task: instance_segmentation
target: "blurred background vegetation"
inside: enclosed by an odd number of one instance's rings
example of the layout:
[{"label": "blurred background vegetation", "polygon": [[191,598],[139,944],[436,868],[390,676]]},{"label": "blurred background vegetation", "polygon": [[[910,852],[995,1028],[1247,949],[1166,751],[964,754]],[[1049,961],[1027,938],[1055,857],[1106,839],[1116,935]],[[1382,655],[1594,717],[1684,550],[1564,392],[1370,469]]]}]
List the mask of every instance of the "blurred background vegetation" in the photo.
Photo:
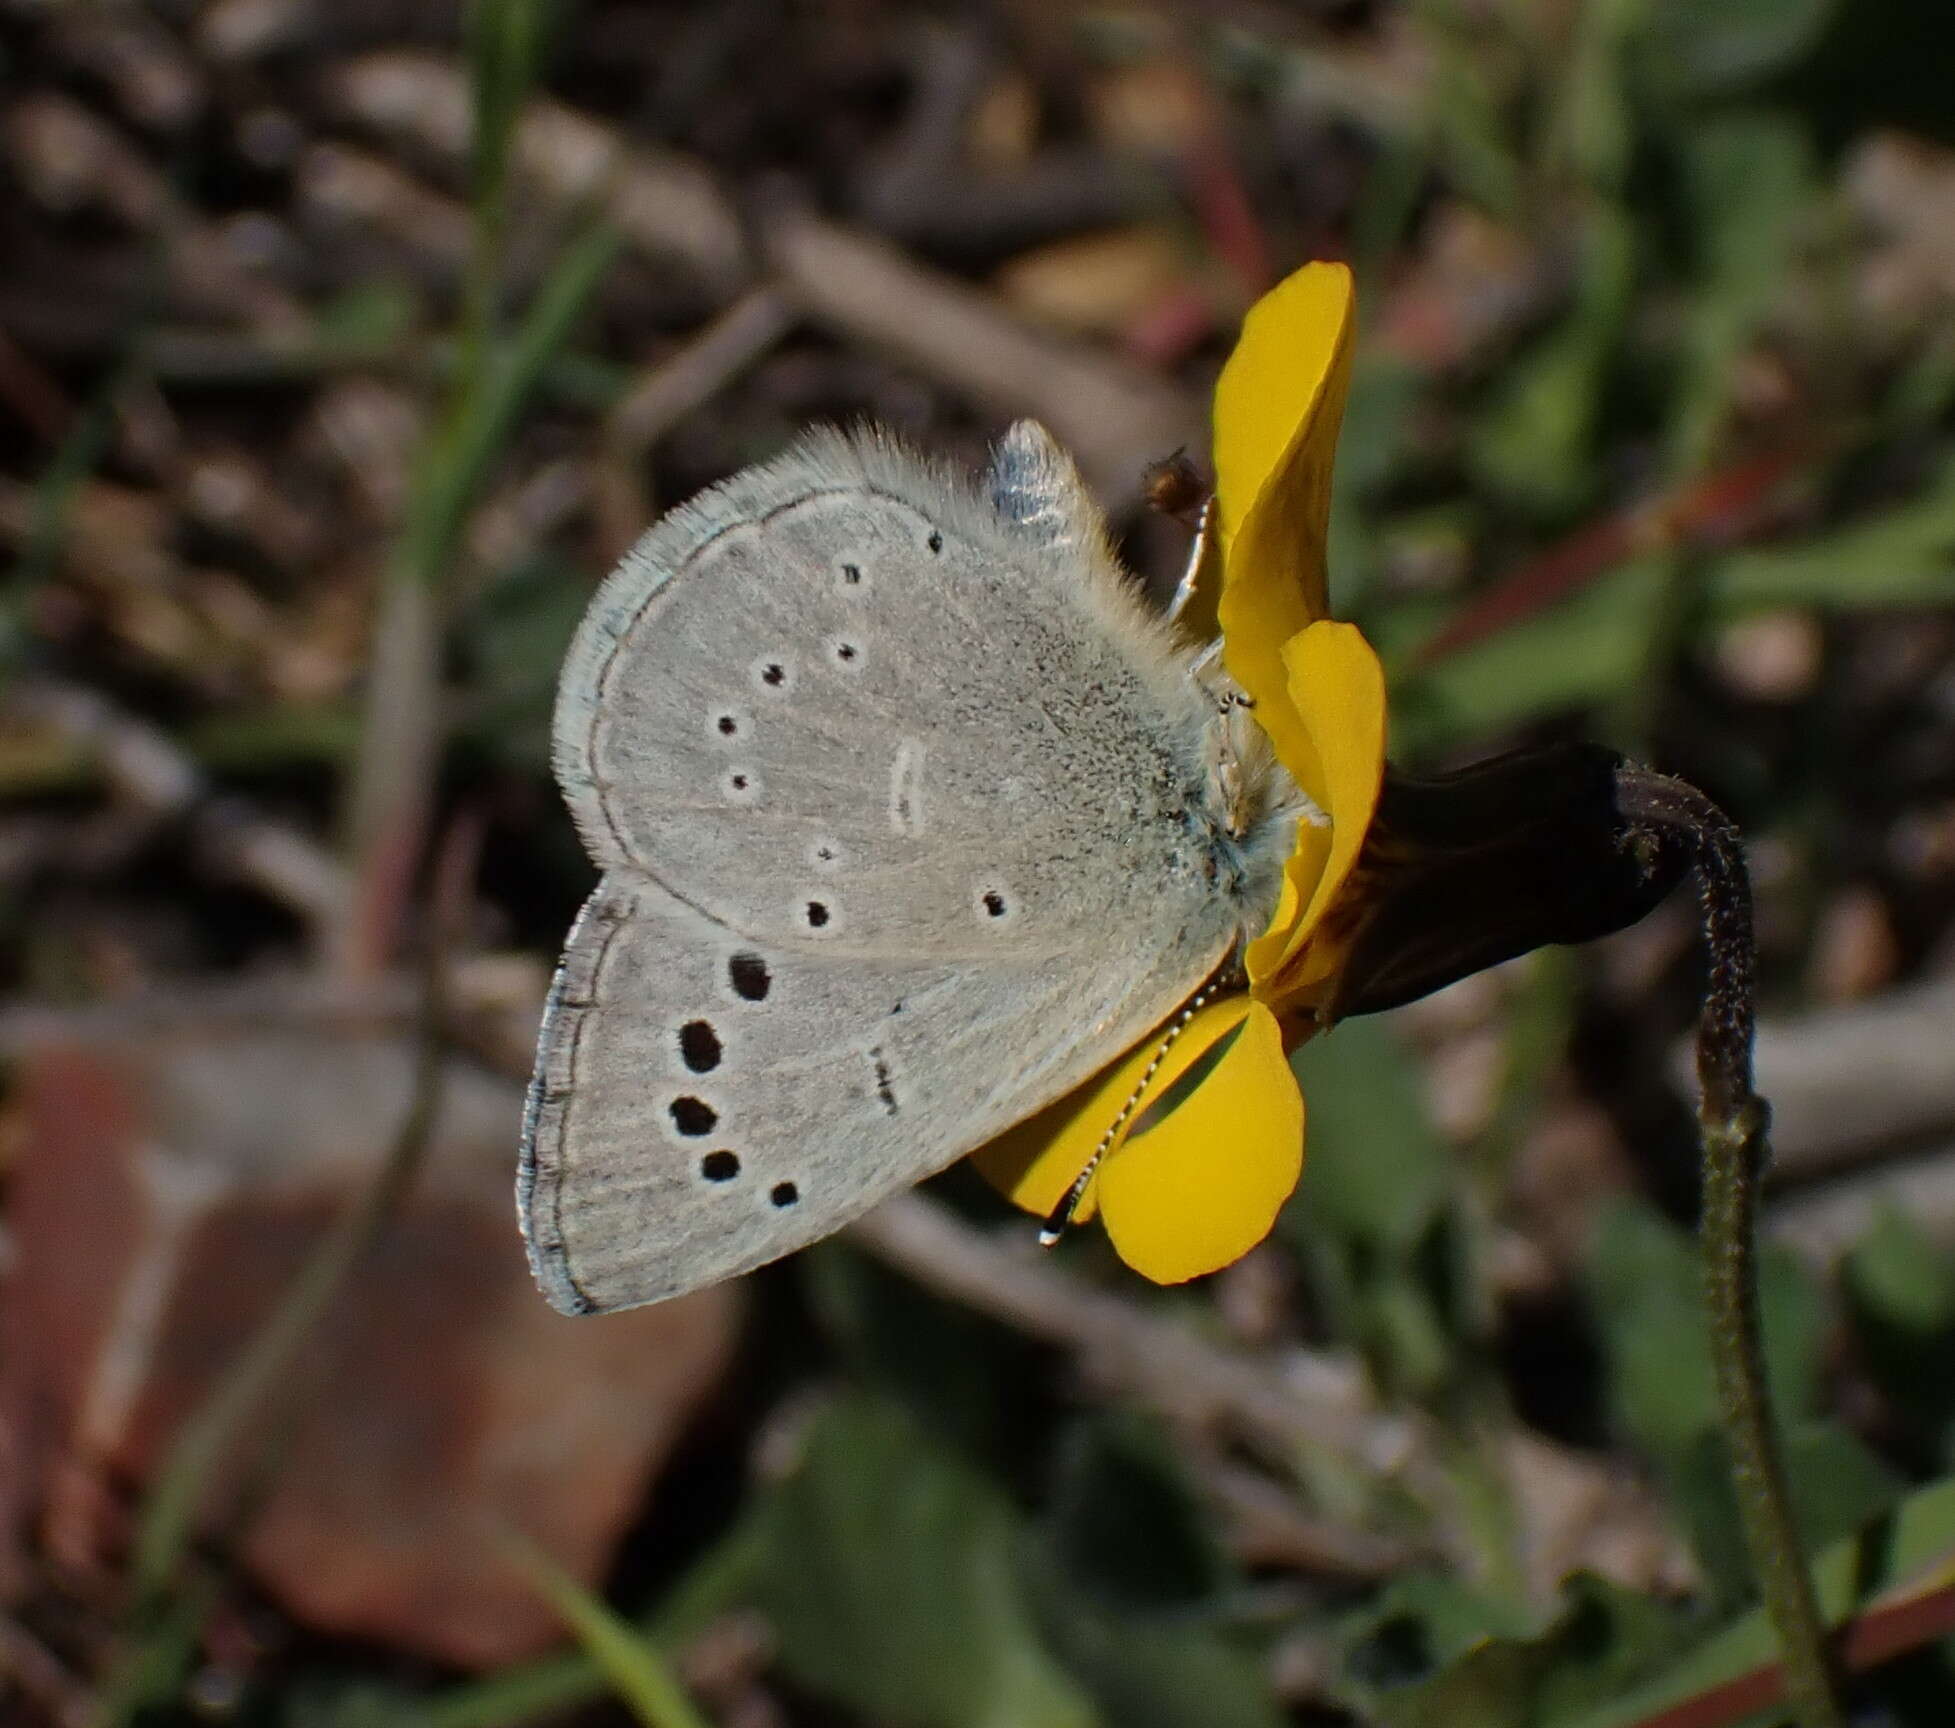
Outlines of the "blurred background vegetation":
[{"label": "blurred background vegetation", "polygon": [[23,1723],[511,1724],[547,1720],[993,1728],[1251,1728],[1278,1723],[1625,1728],[1767,1721],[1770,1678],[1713,1412],[1691,1243],[1697,1172],[1683,1066],[1699,966],[1684,898],[1592,951],[1540,954],[1304,1048],[1310,1160],[1273,1241],[1219,1278],[1165,1293],[1125,1275],[1091,1232],[1049,1257],[964,1173],[744,1285],[614,1320],[559,1322],[528,1286],[508,1198],[523,1077],[549,961],[591,877],[547,777],[547,711],[558,657],[595,581],[658,511],[823,420],[872,416],[970,466],[1012,416],[1039,416],[1079,453],[1150,584],[1171,579],[1187,535],[1139,504],[1146,463],[1205,443],[1205,395],[1248,302],[1306,257],[1350,258],[1365,318],[1333,531],[1335,601],[1388,656],[1397,760],[1457,764],[1516,743],[1589,735],[1700,782],[1745,824],[1758,884],[1768,1010],[1759,1063],[1779,1124],[1765,1301],[1798,1501],[1868,1724],[1955,1721],[1955,256],[1955,21],[1928,0],[1215,0],[1180,7],[871,0],[0,0],[0,1061],[0,1713]]}]

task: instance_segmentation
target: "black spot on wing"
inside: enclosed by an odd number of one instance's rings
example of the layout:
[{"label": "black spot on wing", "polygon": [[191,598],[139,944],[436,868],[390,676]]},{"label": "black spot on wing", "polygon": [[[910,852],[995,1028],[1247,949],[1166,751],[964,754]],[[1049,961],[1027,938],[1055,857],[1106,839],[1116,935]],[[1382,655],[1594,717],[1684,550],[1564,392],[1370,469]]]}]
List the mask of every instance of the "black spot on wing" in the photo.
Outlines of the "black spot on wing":
[{"label": "black spot on wing", "polygon": [[722,1057],[722,1046],[717,1034],[709,1022],[695,1019],[681,1027],[679,1034],[679,1045],[682,1058],[687,1068],[696,1073],[709,1072],[718,1066]]},{"label": "black spot on wing", "polygon": [[688,1137],[701,1137],[711,1132],[718,1120],[717,1112],[702,1099],[688,1095],[674,1098],[667,1107],[678,1133]]}]

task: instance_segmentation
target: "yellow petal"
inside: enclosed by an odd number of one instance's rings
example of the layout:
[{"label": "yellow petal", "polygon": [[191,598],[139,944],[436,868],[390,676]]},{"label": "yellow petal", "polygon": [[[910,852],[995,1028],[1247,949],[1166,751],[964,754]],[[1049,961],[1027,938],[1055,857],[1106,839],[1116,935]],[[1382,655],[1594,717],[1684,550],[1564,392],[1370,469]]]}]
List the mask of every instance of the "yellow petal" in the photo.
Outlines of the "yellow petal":
[{"label": "yellow petal", "polygon": [[1258,718],[1287,765],[1302,725],[1289,700],[1281,658],[1282,644],[1327,613],[1326,541],[1335,446],[1348,389],[1354,324],[1352,276],[1342,264],[1317,263],[1298,270],[1254,305],[1215,389],[1213,441],[1217,478],[1217,521],[1225,571],[1218,615],[1228,670],[1258,705]]},{"label": "yellow petal", "polygon": [[1266,1007],[1239,997],[1219,1005],[1212,1027],[1226,1036],[1232,1019],[1236,1030],[1210,1071],[1154,1120],[1138,1119],[1134,1130],[1106,1159],[1097,1182],[1103,1218],[1114,1247],[1128,1265],[1158,1283],[1176,1283],[1220,1269],[1245,1254],[1266,1236],[1302,1172],[1304,1114],[1302,1097],[1286,1060],[1277,1019]]},{"label": "yellow petal", "polygon": [[[1161,1027],[1093,1079],[971,1155],[980,1173],[1019,1207],[1044,1218],[1060,1203],[1135,1093],[1163,1043],[1167,1028]],[[1243,1021],[1250,1002],[1244,994],[1205,1005],[1174,1038],[1125,1122],[1126,1129],[1145,1119],[1146,1110]],[[1097,1180],[1074,1215],[1074,1222],[1086,1222],[1099,1205]]]},{"label": "yellow petal", "polygon": [[1294,636],[1282,650],[1288,692],[1302,728],[1305,749],[1282,759],[1305,792],[1330,819],[1330,831],[1300,823],[1296,847],[1286,864],[1284,889],[1270,927],[1248,946],[1245,961],[1252,989],[1281,1009],[1305,986],[1326,976],[1340,956],[1330,944],[1305,952],[1351,874],[1376,811],[1384,765],[1386,733],[1385,683],[1378,657],[1354,625],[1321,620]]}]

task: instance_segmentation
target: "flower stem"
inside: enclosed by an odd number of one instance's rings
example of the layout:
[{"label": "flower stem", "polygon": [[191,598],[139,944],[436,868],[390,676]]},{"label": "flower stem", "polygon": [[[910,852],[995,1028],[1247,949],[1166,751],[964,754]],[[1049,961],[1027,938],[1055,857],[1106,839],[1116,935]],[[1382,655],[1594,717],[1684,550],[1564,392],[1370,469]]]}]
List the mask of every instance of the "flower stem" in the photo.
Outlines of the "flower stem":
[{"label": "flower stem", "polygon": [[1752,1087],[1754,941],[1750,885],[1735,825],[1710,798],[1681,781],[1626,766],[1616,774],[1617,803],[1631,848],[1688,851],[1698,883],[1709,966],[1697,1041],[1700,1136],[1704,1159],[1701,1231],[1711,1348],[1718,1400],[1734,1463],[1736,1492],[1754,1568],[1782,1649],[1785,1694],[1802,1728],[1841,1728],[1845,1720],[1838,1677],[1793,1514],[1763,1356],[1756,1254],[1758,1180],[1769,1153],[1767,1106]]}]

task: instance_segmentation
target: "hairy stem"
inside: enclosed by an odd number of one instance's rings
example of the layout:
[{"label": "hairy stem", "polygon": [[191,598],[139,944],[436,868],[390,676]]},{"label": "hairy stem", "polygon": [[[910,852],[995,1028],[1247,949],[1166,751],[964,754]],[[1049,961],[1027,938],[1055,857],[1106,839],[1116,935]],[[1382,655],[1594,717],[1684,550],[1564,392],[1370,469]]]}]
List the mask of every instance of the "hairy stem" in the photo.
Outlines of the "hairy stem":
[{"label": "hairy stem", "polygon": [[1782,1646],[1786,1696],[1803,1728],[1841,1728],[1845,1720],[1837,1675],[1793,1514],[1763,1356],[1757,1273],[1757,1204],[1759,1176],[1768,1156],[1768,1108],[1752,1087],[1754,943],[1750,886],[1735,826],[1714,802],[1686,783],[1627,766],[1617,772],[1617,801],[1632,846],[1688,850],[1698,882],[1709,967],[1697,1041],[1700,1136],[1704,1159],[1701,1232],[1712,1360],[1747,1541],[1765,1604]]}]

